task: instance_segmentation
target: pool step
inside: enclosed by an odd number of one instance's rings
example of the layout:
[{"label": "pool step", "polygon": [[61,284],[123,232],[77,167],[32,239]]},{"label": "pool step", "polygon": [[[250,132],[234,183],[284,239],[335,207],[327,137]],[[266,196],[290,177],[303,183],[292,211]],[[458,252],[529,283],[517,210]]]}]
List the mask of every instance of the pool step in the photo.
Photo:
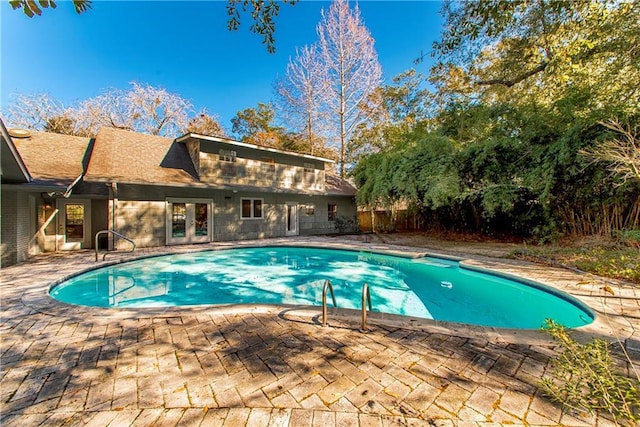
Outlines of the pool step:
[{"label": "pool step", "polygon": [[431,260],[422,258],[418,258],[413,261],[423,264],[436,267],[443,268],[447,268],[454,267],[452,266],[454,265],[441,262]]}]

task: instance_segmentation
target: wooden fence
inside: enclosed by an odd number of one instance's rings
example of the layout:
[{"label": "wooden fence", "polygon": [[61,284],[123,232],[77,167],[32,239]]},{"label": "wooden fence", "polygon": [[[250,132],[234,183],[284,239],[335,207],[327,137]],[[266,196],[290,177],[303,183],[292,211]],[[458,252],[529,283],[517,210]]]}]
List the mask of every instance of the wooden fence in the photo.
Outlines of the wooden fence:
[{"label": "wooden fence", "polygon": [[423,229],[423,225],[418,215],[409,212],[405,210],[397,211],[395,225],[393,224],[390,212],[382,210],[376,211],[359,211],[357,216],[359,227],[361,232],[397,231],[415,231]]}]

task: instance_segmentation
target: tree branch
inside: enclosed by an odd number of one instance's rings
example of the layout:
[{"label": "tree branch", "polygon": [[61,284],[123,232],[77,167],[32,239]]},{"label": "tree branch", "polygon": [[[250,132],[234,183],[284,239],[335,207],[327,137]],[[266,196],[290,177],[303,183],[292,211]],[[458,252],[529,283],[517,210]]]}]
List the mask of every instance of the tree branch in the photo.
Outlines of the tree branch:
[{"label": "tree branch", "polygon": [[536,67],[515,77],[515,78],[511,80],[501,79],[497,79],[481,80],[476,82],[476,84],[481,85],[502,85],[506,87],[511,87],[520,82],[532,76],[545,70],[548,65],[547,61],[540,64]]}]

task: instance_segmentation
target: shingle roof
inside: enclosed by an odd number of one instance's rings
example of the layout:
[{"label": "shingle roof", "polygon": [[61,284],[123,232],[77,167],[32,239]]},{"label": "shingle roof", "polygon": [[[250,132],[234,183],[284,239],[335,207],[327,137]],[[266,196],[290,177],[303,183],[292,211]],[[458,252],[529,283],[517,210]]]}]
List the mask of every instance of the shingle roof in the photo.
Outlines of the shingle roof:
[{"label": "shingle roof", "polygon": [[[96,137],[90,161],[84,179],[87,181],[131,183],[148,185],[211,186],[200,181],[185,144],[169,138],[144,134],[112,128],[101,128]],[[326,194],[351,196],[356,194],[355,188],[346,181],[331,173],[326,173]],[[252,187],[229,185],[215,185],[216,188],[227,189],[241,188],[254,191],[260,191],[260,187]]]},{"label": "shingle roof", "polygon": [[83,173],[83,160],[91,142],[90,138],[65,135],[43,132],[31,131],[31,136],[26,138],[11,138],[35,182],[67,186]]},{"label": "shingle roof", "polygon": [[327,194],[332,195],[355,196],[357,192],[356,188],[348,181],[331,172],[325,172],[325,190]]},{"label": "shingle roof", "polygon": [[92,154],[85,177],[86,181],[114,181],[119,182],[162,185],[193,184],[198,183],[197,174],[185,146],[169,138],[144,134],[112,128],[102,127],[96,137]]}]

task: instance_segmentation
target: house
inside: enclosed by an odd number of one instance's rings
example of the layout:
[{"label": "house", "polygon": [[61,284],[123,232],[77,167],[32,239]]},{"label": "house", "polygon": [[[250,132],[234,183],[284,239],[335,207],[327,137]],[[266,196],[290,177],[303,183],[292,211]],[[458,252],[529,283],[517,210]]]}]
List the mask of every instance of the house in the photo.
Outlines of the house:
[{"label": "house", "polygon": [[[356,230],[355,188],[330,171],[333,160],[243,143],[229,139],[189,133],[176,139],[148,135],[112,128],[101,128],[95,138],[89,138],[21,130],[7,131],[2,123],[2,210],[1,223],[2,265],[11,265],[39,252],[94,248],[96,233],[101,230],[113,230],[133,240],[138,247],[330,233]],[[99,240],[97,245],[106,247],[111,242]]]}]

